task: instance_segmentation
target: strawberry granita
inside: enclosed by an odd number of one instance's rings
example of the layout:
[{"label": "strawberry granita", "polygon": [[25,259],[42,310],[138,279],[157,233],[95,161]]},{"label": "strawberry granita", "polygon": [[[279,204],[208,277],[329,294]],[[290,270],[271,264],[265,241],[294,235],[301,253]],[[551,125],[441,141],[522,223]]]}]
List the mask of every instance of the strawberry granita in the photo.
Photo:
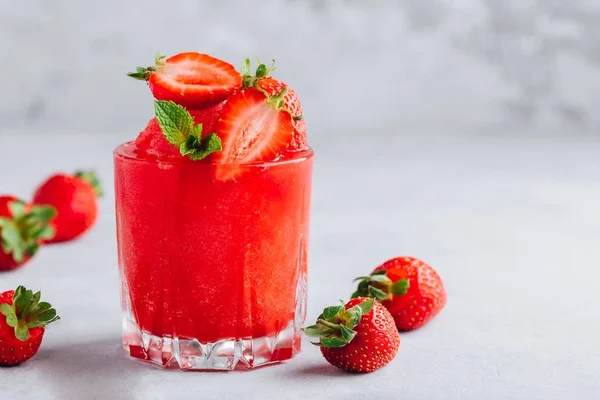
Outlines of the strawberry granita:
[{"label": "strawberry granita", "polygon": [[[193,92],[193,101],[204,105],[200,89],[182,91],[180,86],[193,84],[192,74],[197,70],[207,75],[218,64],[220,73],[231,70],[215,62],[185,52],[187,61],[178,68],[191,68],[184,81],[169,82],[170,74],[154,80],[154,85],[161,84],[160,95],[169,99],[155,101],[155,116],[135,141],[122,144],[114,152],[117,229],[124,312],[124,346],[131,356],[164,366],[177,365],[183,369],[233,369],[238,363],[250,368],[290,358],[300,350],[300,329],[305,317],[308,242],[313,151],[306,144],[306,133],[297,96],[283,82],[276,93],[270,93],[259,86],[271,70],[261,64],[253,76],[245,62],[238,88],[220,90],[231,94],[199,110],[186,107],[191,101],[177,98]],[[157,66],[137,69],[135,78],[149,80],[169,64],[181,62],[181,57],[164,60],[157,58]],[[238,81],[221,77],[218,84]],[[210,84],[210,79],[203,77],[202,85]],[[168,97],[164,92],[176,88]]]}]

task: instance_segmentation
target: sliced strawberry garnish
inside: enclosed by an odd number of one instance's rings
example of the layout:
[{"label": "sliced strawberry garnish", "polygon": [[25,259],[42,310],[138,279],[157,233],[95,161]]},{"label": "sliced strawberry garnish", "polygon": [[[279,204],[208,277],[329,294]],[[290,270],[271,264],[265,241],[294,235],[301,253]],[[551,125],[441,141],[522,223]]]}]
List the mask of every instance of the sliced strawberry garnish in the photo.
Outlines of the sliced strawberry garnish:
[{"label": "sliced strawberry garnish", "polygon": [[305,120],[304,120],[302,107],[296,92],[286,84],[276,79],[268,77],[268,78],[258,80],[257,85],[268,94],[273,96],[279,93],[285,88],[287,88],[286,92],[283,98],[284,103],[283,108],[292,114],[296,118],[293,118],[294,134],[290,145],[287,151],[294,151],[305,150],[307,147],[307,136]]},{"label": "sliced strawberry garnish", "polygon": [[234,91],[241,87],[242,77],[231,64],[208,55],[192,52],[186,52],[171,57],[165,60],[160,55],[156,59],[156,66],[146,68],[138,67],[136,72],[127,74],[136,79],[148,81],[150,89],[157,100],[169,100],[190,109],[200,109],[217,104],[228,98]]},{"label": "sliced strawberry garnish", "polygon": [[225,181],[234,179],[240,175],[243,170],[243,165],[266,161],[273,161],[287,149],[292,141],[294,133],[294,129],[292,115],[283,108],[284,104],[283,99],[287,91],[285,90],[274,96],[268,97],[256,88],[251,87],[240,91],[229,98],[222,112],[220,121],[217,127],[217,134],[221,138],[223,150],[214,155],[217,164],[216,173],[217,179]]}]

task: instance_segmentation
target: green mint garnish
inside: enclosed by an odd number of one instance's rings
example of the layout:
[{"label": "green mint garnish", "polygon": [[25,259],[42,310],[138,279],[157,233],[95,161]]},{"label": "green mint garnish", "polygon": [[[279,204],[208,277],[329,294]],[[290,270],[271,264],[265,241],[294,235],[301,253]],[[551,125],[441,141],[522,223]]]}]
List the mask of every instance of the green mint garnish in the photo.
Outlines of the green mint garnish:
[{"label": "green mint garnish", "polygon": [[184,156],[188,156],[191,160],[199,160],[204,158],[214,152],[223,150],[220,138],[214,133],[202,137],[202,124],[195,124],[194,120],[190,113],[183,107],[171,101],[161,101],[157,100],[155,103],[155,114],[164,135],[168,142],[180,149],[180,153]]}]

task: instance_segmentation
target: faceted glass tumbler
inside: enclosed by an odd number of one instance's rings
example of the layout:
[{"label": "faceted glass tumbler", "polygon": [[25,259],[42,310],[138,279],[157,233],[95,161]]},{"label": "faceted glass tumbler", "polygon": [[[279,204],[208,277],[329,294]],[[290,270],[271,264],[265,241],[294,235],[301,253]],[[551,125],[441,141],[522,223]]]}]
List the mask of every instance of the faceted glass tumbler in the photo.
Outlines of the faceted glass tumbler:
[{"label": "faceted glass tumbler", "polygon": [[[133,357],[165,367],[172,366],[187,370],[230,370],[239,367],[252,368],[288,359],[300,351],[302,325],[305,319],[307,262],[313,151],[309,150],[289,159],[259,164],[215,166],[201,161],[181,160],[166,161],[136,153],[134,144],[130,142],[118,147],[114,153],[118,253],[122,292],[124,349]],[[217,167],[223,176],[234,177],[224,181],[215,177]]]}]

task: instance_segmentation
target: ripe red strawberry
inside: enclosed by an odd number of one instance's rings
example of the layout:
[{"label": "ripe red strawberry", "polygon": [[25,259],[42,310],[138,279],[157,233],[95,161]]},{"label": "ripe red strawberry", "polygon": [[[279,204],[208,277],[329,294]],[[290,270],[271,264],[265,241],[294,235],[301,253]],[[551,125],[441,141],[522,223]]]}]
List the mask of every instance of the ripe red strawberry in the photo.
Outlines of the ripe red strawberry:
[{"label": "ripe red strawberry", "polygon": [[15,366],[28,360],[36,354],[41,344],[46,325],[60,319],[55,310],[48,302],[40,302],[41,292],[34,293],[20,285],[15,291],[11,290],[0,294],[0,342],[0,366]]},{"label": "ripe red strawberry", "polygon": [[314,344],[321,346],[321,352],[327,361],[338,368],[353,372],[372,372],[386,365],[394,358],[398,351],[400,343],[400,337],[391,315],[383,305],[373,299],[363,298],[356,298],[341,306],[327,307],[319,317],[316,324],[303,329],[308,336],[321,338],[319,342]]},{"label": "ripe red strawberry", "polygon": [[286,92],[285,88],[279,95],[268,97],[256,88],[250,87],[238,92],[229,98],[224,107],[217,129],[217,134],[222,142],[222,151],[214,154],[214,159],[217,164],[221,164],[215,170],[216,178],[221,181],[234,180],[242,173],[243,169],[242,165],[274,160],[288,148],[292,140],[294,133],[291,114],[282,109],[283,103],[282,99]]},{"label": "ripe red strawberry", "polygon": [[135,72],[126,74],[136,79],[147,81],[151,91],[157,100],[167,100],[191,109],[202,109],[219,103],[226,99],[235,91],[241,87],[242,77],[231,64],[208,55],[192,52],[181,53],[164,60],[164,56],[157,56],[155,60],[155,66],[145,68],[137,67]]},{"label": "ripe red strawberry", "polygon": [[399,330],[406,331],[416,329],[426,324],[442,310],[446,303],[446,292],[441,279],[434,269],[420,260],[410,257],[400,257],[389,260],[375,269],[370,276],[361,277],[356,279],[360,282],[357,290],[352,297],[370,296],[380,301],[391,313]]},{"label": "ripe red strawberry", "polygon": [[97,197],[102,194],[99,182],[94,172],[90,171],[86,172],[78,171],[74,175],[64,174],[56,174],[52,176],[41,185],[34,194],[33,203],[38,204],[44,204],[51,205],[57,210],[58,214],[52,223],[56,231],[55,238],[45,241],[49,243],[68,241],[81,235],[93,226],[97,218],[98,210]]},{"label": "ripe red strawberry", "polygon": [[14,269],[26,263],[38,250],[42,240],[54,237],[54,228],[49,224],[56,214],[56,210],[49,206],[31,206],[11,195],[0,196],[0,271]]},{"label": "ripe red strawberry", "polygon": [[287,89],[283,98],[284,103],[282,107],[296,117],[292,119],[292,124],[294,128],[294,134],[291,143],[287,150],[290,151],[297,151],[304,150],[308,147],[307,140],[307,136],[305,120],[304,120],[302,107],[296,92],[286,84],[274,78],[269,77],[267,78],[258,80],[257,85],[269,95],[274,96],[281,92],[285,88]]}]

